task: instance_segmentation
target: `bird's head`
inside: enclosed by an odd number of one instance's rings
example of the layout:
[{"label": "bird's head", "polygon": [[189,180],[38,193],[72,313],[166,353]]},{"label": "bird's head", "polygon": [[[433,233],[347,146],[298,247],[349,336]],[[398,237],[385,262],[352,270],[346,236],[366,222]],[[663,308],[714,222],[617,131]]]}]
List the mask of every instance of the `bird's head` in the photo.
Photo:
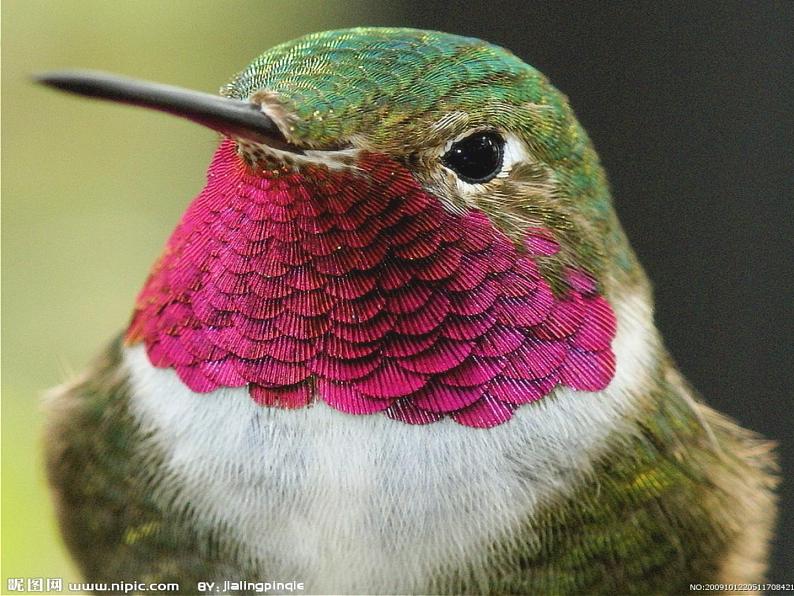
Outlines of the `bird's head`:
[{"label": "bird's head", "polygon": [[67,90],[155,108],[186,117],[226,135],[210,166],[207,186],[186,212],[141,293],[127,337],[131,343],[144,342],[153,365],[174,368],[184,383],[198,392],[247,385],[254,400],[267,405],[298,408],[318,399],[352,415],[382,412],[405,422],[426,423],[448,416],[468,426],[491,426],[508,420],[516,408],[544,397],[560,385],[587,392],[606,388],[614,373],[615,318],[609,301],[630,286],[646,284],[615,215],[605,177],[593,147],[564,98],[544,76],[506,50],[472,38],[408,29],[363,28],[312,34],[266,51],[221,89],[223,98],[104,76],[73,73],[45,75],[41,81]]}]

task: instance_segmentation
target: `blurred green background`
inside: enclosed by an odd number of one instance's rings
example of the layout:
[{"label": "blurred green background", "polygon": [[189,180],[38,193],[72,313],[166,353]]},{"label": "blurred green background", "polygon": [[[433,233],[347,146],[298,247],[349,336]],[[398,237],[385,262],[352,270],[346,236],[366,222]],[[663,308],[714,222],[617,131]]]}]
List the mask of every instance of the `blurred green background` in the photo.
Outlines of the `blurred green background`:
[{"label": "blurred green background", "polygon": [[42,470],[41,393],[79,371],[106,342],[124,327],[138,289],[185,206],[203,185],[205,169],[218,139],[212,133],[195,125],[153,113],[69,97],[32,85],[30,73],[72,67],[101,69],[213,92],[256,55],[275,44],[312,31],[363,24],[398,24],[400,19],[389,6],[374,7],[364,1],[141,2],[3,0],[2,7],[2,487],[2,594],[10,577],[63,577],[65,582],[78,580],[57,533]]}]

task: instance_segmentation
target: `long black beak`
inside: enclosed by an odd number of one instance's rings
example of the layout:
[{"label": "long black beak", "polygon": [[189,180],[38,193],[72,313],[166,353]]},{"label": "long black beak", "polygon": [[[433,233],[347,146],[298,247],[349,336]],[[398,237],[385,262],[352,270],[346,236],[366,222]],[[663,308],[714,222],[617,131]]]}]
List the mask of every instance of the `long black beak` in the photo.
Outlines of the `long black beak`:
[{"label": "long black beak", "polygon": [[60,90],[88,97],[103,99],[153,109],[182,117],[217,131],[227,136],[249,140],[283,150],[302,153],[299,148],[289,143],[274,121],[260,110],[258,105],[248,102],[151,82],[141,81],[95,71],[57,71],[36,76],[35,81]]}]

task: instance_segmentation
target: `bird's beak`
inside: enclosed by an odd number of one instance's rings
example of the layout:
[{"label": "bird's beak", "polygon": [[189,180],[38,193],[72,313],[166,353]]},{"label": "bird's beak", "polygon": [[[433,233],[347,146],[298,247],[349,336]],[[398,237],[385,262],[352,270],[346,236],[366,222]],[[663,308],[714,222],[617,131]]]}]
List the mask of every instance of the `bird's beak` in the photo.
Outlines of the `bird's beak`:
[{"label": "bird's beak", "polygon": [[259,105],[253,103],[151,82],[141,81],[95,71],[59,71],[39,75],[34,78],[39,83],[64,91],[88,97],[97,98],[158,110],[187,119],[234,138],[247,140],[267,145],[276,149],[298,153],[304,152],[288,142],[272,118],[263,113]]}]

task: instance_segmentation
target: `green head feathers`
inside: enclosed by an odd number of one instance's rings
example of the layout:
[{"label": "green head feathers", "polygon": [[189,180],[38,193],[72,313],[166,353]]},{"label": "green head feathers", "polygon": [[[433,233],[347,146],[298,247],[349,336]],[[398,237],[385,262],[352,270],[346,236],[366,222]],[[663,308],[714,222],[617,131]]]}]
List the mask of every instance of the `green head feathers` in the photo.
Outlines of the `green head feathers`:
[{"label": "green head feathers", "polygon": [[[353,137],[362,137],[375,147],[395,152],[408,151],[427,143],[428,131],[438,127],[440,117],[465,113],[448,132],[459,134],[470,128],[495,126],[532,128],[534,143],[551,158],[565,157],[573,146],[586,142],[562,96],[552,88],[544,76],[506,50],[477,39],[419,30],[382,28],[361,28],[312,34],[275,47],[255,60],[223,89],[224,95],[242,99],[254,96],[263,89],[275,94],[271,101],[280,101],[296,118],[289,132],[294,141],[318,147],[335,146]],[[560,133],[570,135],[569,139],[560,139]]]}]

